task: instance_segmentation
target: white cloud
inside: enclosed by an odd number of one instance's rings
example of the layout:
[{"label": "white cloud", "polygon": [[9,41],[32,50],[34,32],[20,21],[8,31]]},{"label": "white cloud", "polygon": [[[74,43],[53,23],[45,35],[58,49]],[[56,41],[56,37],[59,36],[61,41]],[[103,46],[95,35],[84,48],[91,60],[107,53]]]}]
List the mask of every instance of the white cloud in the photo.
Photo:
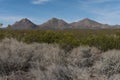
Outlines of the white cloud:
[{"label": "white cloud", "polygon": [[[82,4],[99,4],[109,2],[114,1],[112,0],[80,0],[78,1]],[[119,0],[114,0],[117,1]]]},{"label": "white cloud", "polygon": [[119,19],[120,21],[120,10],[119,12],[120,8],[120,7],[118,3],[120,3],[120,0],[83,0],[85,1],[80,1],[80,9],[85,10],[83,11],[90,13],[88,14],[92,14],[94,18],[98,21],[103,22],[101,23],[114,24],[120,24]]},{"label": "white cloud", "polygon": [[93,1],[89,0],[90,3],[101,3],[110,2],[114,0],[91,0]]},{"label": "white cloud", "polygon": [[102,23],[115,24],[120,24],[119,20],[120,18],[120,11],[118,10],[113,10],[115,9],[111,10],[99,10],[101,9],[95,11],[91,11],[92,13],[97,15],[96,18],[98,20],[102,22]]},{"label": "white cloud", "polygon": [[[88,8],[92,6],[100,4],[103,5],[103,3],[108,3],[113,1],[113,0],[78,0],[80,4],[80,7],[84,9],[84,8]],[[118,1],[119,0],[115,0],[114,1]]]},{"label": "white cloud", "polygon": [[17,16],[0,16],[0,22],[3,23],[3,27],[5,27],[9,24],[12,24],[17,21],[25,17]]},{"label": "white cloud", "polygon": [[32,3],[33,4],[42,4],[46,2],[49,2],[51,0],[33,0]]},{"label": "white cloud", "polygon": [[24,17],[14,16],[0,16],[0,19],[4,21],[15,21],[23,18]]}]

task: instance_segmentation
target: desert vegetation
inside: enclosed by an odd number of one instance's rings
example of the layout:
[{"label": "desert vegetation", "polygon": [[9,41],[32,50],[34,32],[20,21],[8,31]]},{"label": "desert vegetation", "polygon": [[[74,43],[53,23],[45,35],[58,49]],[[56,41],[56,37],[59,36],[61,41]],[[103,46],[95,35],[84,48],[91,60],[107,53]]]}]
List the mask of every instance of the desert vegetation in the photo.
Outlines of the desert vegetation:
[{"label": "desert vegetation", "polygon": [[66,51],[68,51],[72,49],[73,48],[83,45],[92,46],[90,47],[95,47],[103,51],[105,51],[113,49],[120,49],[120,30],[109,30],[111,29],[107,30],[108,29],[104,30],[54,30],[56,31],[52,30],[1,30],[0,33],[0,40],[4,39],[5,38],[15,38],[16,40],[24,42],[30,44],[28,43],[32,43],[37,42],[38,43],[59,44],[61,48],[66,49]]},{"label": "desert vegetation", "polygon": [[112,50],[104,52],[94,47],[85,46],[81,46],[74,48],[67,52],[67,51],[61,48],[60,47],[58,44],[38,43],[35,42],[30,44],[25,43],[12,38],[10,39],[6,38],[0,41],[0,80],[118,80],[120,79],[119,75],[120,73],[120,59],[119,61],[120,55],[120,51],[118,50]]},{"label": "desert vegetation", "polygon": [[119,61],[120,55],[120,30],[109,30],[105,29],[107,30],[54,30],[4,30],[0,30],[0,80],[119,80],[120,78],[120,59]]}]

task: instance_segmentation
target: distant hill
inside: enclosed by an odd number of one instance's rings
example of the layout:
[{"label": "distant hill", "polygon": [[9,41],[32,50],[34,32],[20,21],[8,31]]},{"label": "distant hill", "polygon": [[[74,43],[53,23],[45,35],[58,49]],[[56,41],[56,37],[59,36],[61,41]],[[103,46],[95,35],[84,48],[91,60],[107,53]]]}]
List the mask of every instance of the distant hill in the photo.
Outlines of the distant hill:
[{"label": "distant hill", "polygon": [[108,25],[102,24],[90,19],[86,18],[80,21],[71,23],[72,28],[75,29],[73,28],[78,29],[95,29],[108,28],[110,26]]},{"label": "distant hill", "polygon": [[23,19],[17,22],[12,25],[8,26],[7,29],[19,29],[17,30],[26,29],[40,29],[53,30],[57,30],[72,29],[120,29],[120,25],[115,25],[103,24],[90,19],[86,18],[77,22],[69,23],[68,23],[61,19],[53,18],[44,23],[40,25],[37,25],[33,23],[33,22],[26,18]]},{"label": "distant hill", "polygon": [[29,19],[25,18],[21,20],[10,26],[9,25],[9,29],[36,29],[37,25],[31,22]]},{"label": "distant hill", "polygon": [[40,29],[66,29],[70,28],[71,24],[70,26],[68,23],[61,19],[53,18],[44,23],[40,25],[39,26]]}]

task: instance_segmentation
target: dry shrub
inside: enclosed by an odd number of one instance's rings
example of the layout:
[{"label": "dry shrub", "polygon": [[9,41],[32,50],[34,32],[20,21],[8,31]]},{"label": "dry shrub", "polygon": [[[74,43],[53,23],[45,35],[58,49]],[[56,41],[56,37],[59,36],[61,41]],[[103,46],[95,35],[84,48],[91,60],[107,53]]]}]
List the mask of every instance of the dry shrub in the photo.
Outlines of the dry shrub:
[{"label": "dry shrub", "polygon": [[[62,57],[58,56],[62,54],[63,52],[64,54],[63,50],[60,49],[58,45],[44,44],[40,44],[36,43],[30,44],[29,45],[22,42],[18,42],[17,40],[13,39],[4,39],[4,40],[0,42],[0,75],[4,77],[4,76],[8,76],[9,78],[9,80],[19,80],[15,77],[22,76],[20,77],[22,80],[26,80],[27,79],[23,79],[21,78],[25,76],[23,75],[17,75],[16,72],[21,71],[27,73],[33,69],[36,70],[40,69],[41,71],[45,71],[48,67],[54,64],[56,64],[56,65],[60,63],[60,58]],[[13,75],[12,77],[10,76]],[[14,76],[13,74],[14,72]],[[13,78],[15,79],[12,79]]]},{"label": "dry shrub", "polygon": [[116,74],[112,75],[109,79],[110,80],[120,80],[120,74]]},{"label": "dry shrub", "polygon": [[98,54],[96,54],[100,52],[99,51],[98,52],[96,48],[96,52],[93,52],[93,48],[87,47],[77,47],[79,48],[74,48],[71,52],[68,57],[68,60],[69,64],[76,66],[83,67],[92,67],[94,63],[98,58],[97,59]]},{"label": "dry shrub", "polygon": [[18,72],[14,72],[7,76],[3,77],[3,79],[1,80],[35,80],[35,78],[31,73],[20,71],[16,71]]},{"label": "dry shrub", "polygon": [[60,49],[58,45],[54,45],[44,44],[39,44],[35,43],[30,45],[30,46],[34,47],[34,55],[31,60],[31,64],[33,68],[35,67],[36,69],[39,65],[39,67],[48,67],[54,63],[59,64],[60,62],[60,54],[63,54],[64,53],[63,50]]},{"label": "dry shrub", "polygon": [[68,66],[69,67],[54,64],[52,65],[48,68],[46,69],[48,70],[43,71],[40,69],[31,69],[31,72],[34,76],[35,74],[35,80],[83,80],[81,79],[85,80],[89,80],[89,75],[88,71],[89,73],[88,69],[87,71],[84,69],[85,70],[81,69],[77,68],[79,67],[74,68],[76,67]]},{"label": "dry shrub", "polygon": [[29,46],[21,42],[19,42],[13,39],[5,39],[1,42],[0,43],[0,74],[3,75],[9,75],[11,72],[20,71],[18,70],[27,71],[30,65],[29,62],[31,57],[32,57],[31,53],[32,54],[33,49],[31,49],[28,47]]},{"label": "dry shrub", "polygon": [[94,74],[93,76],[91,73],[92,69],[90,68],[84,68],[74,67],[69,65],[67,66],[56,65],[52,65],[48,68],[46,69],[48,70],[42,71],[39,69],[31,69],[31,72],[34,76],[35,74],[35,80],[108,80],[106,76],[102,76],[101,74],[101,76],[96,74],[97,75]]},{"label": "dry shrub", "polygon": [[116,50],[112,50],[107,52],[106,52],[102,54],[102,59],[100,60],[101,64],[100,69],[99,69],[101,74],[104,74],[108,76],[109,77],[115,74],[119,74],[120,72],[120,51]]},{"label": "dry shrub", "polygon": [[[39,43],[26,44],[22,42],[18,42],[17,40],[13,39],[4,39],[4,40],[0,42],[0,80],[115,80],[119,79],[118,75],[120,71],[119,70],[119,61],[120,56],[119,51],[109,51],[101,54],[101,51],[96,48],[92,47],[81,47],[75,48],[69,52],[64,52],[64,50],[60,49],[58,45],[48,44],[37,44]],[[104,74],[105,75],[99,75],[97,72]],[[109,75],[111,75],[108,79],[107,76]],[[112,73],[113,74],[115,75],[112,76]]]}]

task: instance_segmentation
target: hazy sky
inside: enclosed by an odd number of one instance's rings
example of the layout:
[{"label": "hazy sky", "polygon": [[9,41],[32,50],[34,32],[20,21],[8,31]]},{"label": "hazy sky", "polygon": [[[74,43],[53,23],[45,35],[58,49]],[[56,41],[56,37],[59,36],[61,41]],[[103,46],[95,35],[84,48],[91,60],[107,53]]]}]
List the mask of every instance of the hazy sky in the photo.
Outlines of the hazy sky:
[{"label": "hazy sky", "polygon": [[71,22],[80,20],[84,18],[89,18],[97,21],[102,23],[113,24],[120,24],[120,0],[0,0],[0,22],[4,24],[4,26],[9,25],[7,24],[12,24],[17,21],[23,18],[27,18],[31,20],[32,21],[37,24],[41,24],[41,23],[46,21],[51,18],[54,17],[66,20],[69,24]]}]

